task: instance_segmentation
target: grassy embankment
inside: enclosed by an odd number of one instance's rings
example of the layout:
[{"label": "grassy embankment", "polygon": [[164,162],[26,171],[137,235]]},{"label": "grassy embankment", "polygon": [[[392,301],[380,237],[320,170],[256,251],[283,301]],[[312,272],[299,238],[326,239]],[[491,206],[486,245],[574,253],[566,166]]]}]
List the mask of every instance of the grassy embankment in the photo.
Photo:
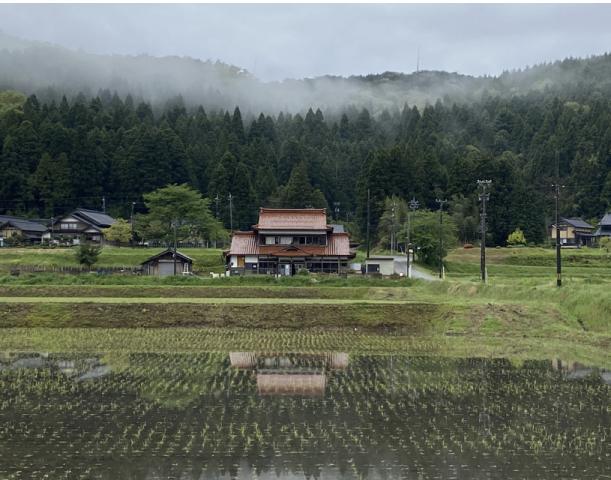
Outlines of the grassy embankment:
[{"label": "grassy embankment", "polygon": [[[41,347],[50,341],[58,348],[97,349],[127,348],[139,350],[153,348],[184,350],[201,349],[265,348],[310,350],[323,348],[381,352],[429,350],[450,355],[499,355],[515,357],[549,358],[554,356],[609,365],[611,342],[611,262],[608,254],[596,250],[562,251],[571,261],[566,263],[564,289],[555,289],[553,251],[541,249],[489,250],[490,284],[485,286],[476,281],[479,256],[477,251],[454,251],[448,258],[449,281],[429,283],[405,280],[323,277],[304,277],[276,280],[268,277],[219,279],[201,278],[183,278],[159,279],[126,275],[120,276],[28,274],[18,277],[0,276],[0,297],[13,297],[0,302],[3,331],[0,349],[19,349]],[[182,333],[153,329],[143,327],[178,327]],[[125,326],[138,328],[137,335],[125,335]],[[90,332],[77,327],[97,326]],[[38,327],[27,329],[14,328],[20,326]],[[163,339],[181,339],[165,343]]]},{"label": "grassy embankment", "polygon": [[[24,266],[43,268],[62,267],[78,267],[74,247],[58,248],[29,248],[0,248],[0,273],[6,273],[12,268],[17,268]],[[137,248],[104,246],[94,269],[115,268],[133,269],[148,258],[153,255],[165,249],[161,248]],[[181,248],[180,251],[194,260],[194,269],[206,273],[210,271],[218,272],[223,270],[222,249],[185,248]]]}]

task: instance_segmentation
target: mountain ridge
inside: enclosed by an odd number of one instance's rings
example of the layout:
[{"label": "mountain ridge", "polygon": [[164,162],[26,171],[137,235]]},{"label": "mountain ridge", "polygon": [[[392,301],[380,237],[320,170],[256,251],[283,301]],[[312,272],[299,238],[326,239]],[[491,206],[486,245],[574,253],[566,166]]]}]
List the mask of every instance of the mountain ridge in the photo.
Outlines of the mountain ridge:
[{"label": "mountain ridge", "polygon": [[130,55],[90,53],[44,42],[21,39],[0,32],[0,88],[17,90],[44,96],[49,90],[73,96],[80,92],[91,95],[100,90],[114,91],[123,96],[130,94],[159,106],[180,95],[187,104],[222,109],[238,106],[244,110],[274,112],[301,112],[313,107],[334,111],[348,107],[367,108],[375,115],[386,109],[400,108],[405,104],[423,106],[446,97],[457,103],[473,101],[485,94],[507,96],[554,88],[564,89],[579,84],[588,88],[599,88],[606,93],[611,92],[611,56],[607,53],[582,59],[570,58],[501,73],[497,76],[475,76],[453,72],[430,70],[406,73],[389,71],[351,76],[326,75],[297,79],[263,81],[244,68],[222,62],[175,55],[158,57],[147,54]]}]

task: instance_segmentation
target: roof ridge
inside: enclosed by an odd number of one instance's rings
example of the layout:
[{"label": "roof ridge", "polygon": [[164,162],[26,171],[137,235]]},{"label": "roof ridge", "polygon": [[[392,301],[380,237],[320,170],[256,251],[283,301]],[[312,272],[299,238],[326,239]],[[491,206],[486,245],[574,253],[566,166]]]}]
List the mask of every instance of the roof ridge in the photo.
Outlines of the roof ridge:
[{"label": "roof ridge", "polygon": [[266,211],[267,212],[277,211],[282,212],[294,212],[313,213],[317,213],[326,212],[326,208],[274,208],[260,207],[260,212]]}]

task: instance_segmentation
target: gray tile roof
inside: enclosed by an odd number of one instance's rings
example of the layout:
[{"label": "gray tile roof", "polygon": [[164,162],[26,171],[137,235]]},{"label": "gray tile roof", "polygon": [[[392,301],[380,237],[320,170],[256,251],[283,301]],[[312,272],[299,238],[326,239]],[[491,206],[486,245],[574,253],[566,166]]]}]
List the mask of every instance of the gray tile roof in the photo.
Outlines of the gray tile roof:
[{"label": "gray tile roof", "polygon": [[601,226],[611,226],[611,213],[606,213],[601,220],[600,223]]},{"label": "gray tile roof", "polygon": [[583,219],[579,218],[564,218],[564,216],[561,220],[574,227],[579,228],[583,228],[594,229],[594,226],[591,225],[584,221]]},{"label": "gray tile roof", "polygon": [[47,231],[47,227],[40,223],[18,217],[1,215],[0,218],[0,224],[8,224],[25,232],[38,232],[43,233]]},{"label": "gray tile roof", "polygon": [[[169,254],[173,254],[173,249],[171,248],[167,248],[161,252],[150,257],[141,263],[141,265],[143,265],[150,262],[155,260],[169,253]],[[184,254],[177,250],[176,253],[177,258],[180,258],[192,264],[193,260],[193,259]]]},{"label": "gray tile roof", "polygon": [[79,208],[72,214],[80,217],[98,227],[108,227],[115,223],[115,219],[112,217],[102,212],[93,210]]}]

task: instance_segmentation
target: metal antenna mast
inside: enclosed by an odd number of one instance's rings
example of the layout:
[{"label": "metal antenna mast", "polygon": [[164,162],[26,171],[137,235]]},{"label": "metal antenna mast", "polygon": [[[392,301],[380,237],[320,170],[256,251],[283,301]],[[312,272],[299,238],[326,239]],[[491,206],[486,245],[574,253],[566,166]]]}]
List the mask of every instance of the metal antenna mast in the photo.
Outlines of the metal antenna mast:
[{"label": "metal antenna mast", "polygon": [[480,226],[481,230],[480,253],[480,271],[482,282],[486,283],[487,279],[486,262],[486,247],[485,243],[486,239],[486,203],[489,199],[490,195],[488,189],[493,181],[489,180],[477,180],[478,187],[482,189],[479,194],[479,199],[482,203],[482,211],[480,215],[481,224]]},{"label": "metal antenna mast", "polygon": [[440,214],[439,221],[439,278],[443,279],[443,236],[443,206],[447,203],[447,199],[441,199],[437,198],[436,201],[439,206],[439,216]]}]

